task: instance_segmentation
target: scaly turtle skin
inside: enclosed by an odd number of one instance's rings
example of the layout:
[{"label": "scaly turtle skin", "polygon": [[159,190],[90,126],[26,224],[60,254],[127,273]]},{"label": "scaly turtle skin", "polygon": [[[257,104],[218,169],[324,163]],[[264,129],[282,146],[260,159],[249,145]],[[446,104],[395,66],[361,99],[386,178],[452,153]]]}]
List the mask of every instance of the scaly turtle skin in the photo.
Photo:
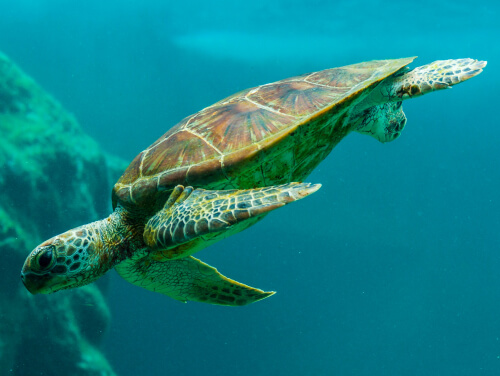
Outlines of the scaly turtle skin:
[{"label": "scaly turtle skin", "polygon": [[392,141],[400,135],[407,121],[400,105],[403,100],[450,87],[482,72],[486,62],[469,59],[438,61],[409,71],[406,67],[414,58],[373,61],[307,74],[242,91],[184,119],[137,156],[113,188],[112,196],[114,212],[106,219],[82,226],[52,238],[35,248],[26,260],[22,272],[23,282],[31,293],[47,293],[80,286],[94,281],[113,267],[129,282],[183,301],[191,300],[224,305],[244,305],[264,298],[272,294],[230,280],[191,255],[221,239],[241,231],[262,219],[269,211],[302,198],[316,191],[320,185],[296,183],[304,180],[342,138],[353,131],[370,135],[382,142]]}]

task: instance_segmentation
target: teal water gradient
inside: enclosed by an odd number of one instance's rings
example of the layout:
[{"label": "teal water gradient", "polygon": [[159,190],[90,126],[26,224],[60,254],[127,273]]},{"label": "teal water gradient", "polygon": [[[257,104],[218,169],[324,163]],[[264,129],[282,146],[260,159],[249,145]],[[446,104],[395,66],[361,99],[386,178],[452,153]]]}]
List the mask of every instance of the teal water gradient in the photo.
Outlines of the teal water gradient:
[{"label": "teal water gradient", "polygon": [[185,116],[242,89],[307,72],[363,61],[419,55],[413,67],[441,59],[470,57],[490,61],[484,73],[461,86],[403,103],[408,120],[405,131],[396,142],[383,145],[368,137],[354,134],[342,142],[308,179],[324,187],[312,197],[274,212],[261,223],[196,255],[233,279],[279,293],[267,300],[239,309],[191,303],[183,304],[129,285],[114,274],[109,292],[114,321],[104,346],[118,375],[360,375],[441,375],[460,376],[500,374],[500,200],[498,90],[500,84],[498,2],[432,1],[387,2],[383,1],[266,1],[238,2],[88,1],[77,4],[63,1],[19,1],[13,4],[4,0],[0,17],[0,47],[78,117],[83,127],[107,150],[129,160]]}]

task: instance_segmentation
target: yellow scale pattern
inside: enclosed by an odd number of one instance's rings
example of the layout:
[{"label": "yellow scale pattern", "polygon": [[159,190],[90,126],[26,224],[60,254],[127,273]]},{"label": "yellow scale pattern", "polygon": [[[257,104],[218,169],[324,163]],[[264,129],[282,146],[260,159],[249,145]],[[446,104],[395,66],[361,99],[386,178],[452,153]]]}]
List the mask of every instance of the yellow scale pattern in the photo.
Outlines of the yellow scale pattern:
[{"label": "yellow scale pattern", "polygon": [[[291,183],[283,185],[245,190],[234,190],[212,191],[187,187],[177,186],[166,203],[164,209],[155,214],[147,223],[144,230],[144,240],[146,245],[154,251],[160,251],[152,257],[163,259],[173,259],[185,257],[197,251],[196,247],[184,246],[178,246],[206,235],[223,232],[246,221],[303,198],[316,191],[320,188],[320,184],[300,183]],[[235,228],[231,229],[234,234]]]}]

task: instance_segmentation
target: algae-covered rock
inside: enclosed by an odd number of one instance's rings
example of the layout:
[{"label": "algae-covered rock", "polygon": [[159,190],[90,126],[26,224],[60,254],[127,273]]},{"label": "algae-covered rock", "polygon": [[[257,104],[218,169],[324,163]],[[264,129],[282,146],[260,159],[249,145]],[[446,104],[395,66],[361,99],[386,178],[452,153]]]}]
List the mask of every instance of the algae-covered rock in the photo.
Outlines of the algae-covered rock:
[{"label": "algae-covered rock", "polygon": [[126,165],[117,159],[106,155],[93,140],[82,131],[74,117],[6,57],[0,53],[0,251],[3,261],[0,265],[0,374],[11,375],[115,375],[99,348],[99,343],[110,321],[110,314],[101,290],[95,284],[76,290],[45,296],[31,296],[23,287],[20,280],[20,270],[27,255],[40,242],[74,226],[104,217],[109,209],[109,198],[112,185]]}]

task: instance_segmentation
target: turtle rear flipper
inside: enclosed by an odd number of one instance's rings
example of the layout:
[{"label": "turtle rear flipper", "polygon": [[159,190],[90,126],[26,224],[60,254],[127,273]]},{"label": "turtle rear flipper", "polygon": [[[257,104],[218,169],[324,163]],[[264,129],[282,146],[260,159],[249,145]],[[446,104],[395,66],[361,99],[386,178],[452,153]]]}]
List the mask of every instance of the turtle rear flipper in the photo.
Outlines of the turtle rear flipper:
[{"label": "turtle rear flipper", "polygon": [[[319,189],[321,185],[305,183],[290,183],[283,185],[243,190],[207,190],[178,186],[174,190],[163,209],[153,216],[146,224],[143,237],[146,245],[154,251],[153,256],[157,259],[175,259],[187,256],[209,244],[210,239],[227,233],[232,234],[246,228],[248,223],[253,223],[268,212],[305,197]],[[201,241],[200,248],[193,244]],[[188,246],[184,245],[189,242]]]},{"label": "turtle rear flipper", "polygon": [[360,113],[357,117],[352,120],[355,122],[354,128],[357,132],[371,136],[383,143],[392,141],[399,137],[406,123],[406,117],[402,109],[402,102],[401,101],[394,103],[390,102],[375,106],[369,108]]},{"label": "turtle rear flipper", "polygon": [[452,86],[465,81],[481,73],[487,62],[467,58],[465,59],[458,59],[440,60],[414,69],[399,75],[396,72],[394,80],[389,79],[382,84],[382,90],[387,89],[387,94],[393,102],[419,96],[433,91],[450,88]]},{"label": "turtle rear flipper", "polygon": [[465,81],[481,73],[488,62],[465,58],[463,59],[457,59],[441,60],[409,70],[404,68],[385,80],[376,87],[369,96],[360,103],[357,110],[361,111],[369,107],[389,102],[395,102],[420,96],[435,91],[450,88],[455,85]]},{"label": "turtle rear flipper", "polygon": [[158,261],[147,256],[137,259],[127,259],[115,267],[120,276],[131,283],[149,290],[163,294],[183,302],[194,301],[227,306],[240,306],[249,304],[271,296],[275,292],[268,292],[245,285],[225,277],[214,268],[192,256],[177,260]]}]

